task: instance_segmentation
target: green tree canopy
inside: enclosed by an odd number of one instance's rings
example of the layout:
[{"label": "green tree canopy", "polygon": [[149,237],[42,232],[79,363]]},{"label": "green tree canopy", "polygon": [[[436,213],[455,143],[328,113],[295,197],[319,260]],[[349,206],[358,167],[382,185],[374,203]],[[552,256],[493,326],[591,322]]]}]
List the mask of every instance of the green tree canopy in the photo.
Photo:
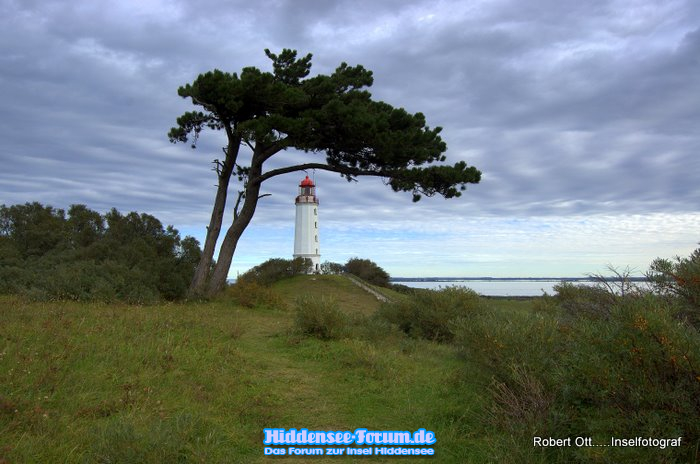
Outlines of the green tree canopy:
[{"label": "green tree canopy", "polygon": [[133,303],[143,303],[163,299],[175,299],[184,297],[201,254],[198,241],[191,237],[180,238],[178,231],[171,226],[164,227],[158,219],[147,214],[130,213],[125,215],[114,209],[103,215],[89,209],[84,205],[71,205],[66,216],[65,211],[36,203],[0,207],[0,293],[24,293],[36,298],[86,300],[121,300]]},{"label": "green tree canopy", "polygon": [[[336,172],[351,181],[361,176],[381,176],[394,191],[412,192],[414,201],[437,194],[449,198],[458,197],[469,183],[479,183],[481,172],[462,161],[451,165],[444,164],[446,145],[440,136],[441,127],[429,128],[422,113],[413,114],[380,101],[375,101],[366,89],[373,84],[372,72],[359,65],[353,67],[343,63],[330,74],[310,77],[311,53],[298,59],[296,51],[285,49],[278,55],[265,50],[272,63],[273,72],[265,72],[253,67],[243,68],[240,74],[215,70],[199,75],[194,81],[179,88],[178,95],[191,101],[199,110],[183,113],[168,134],[172,142],[185,142],[196,148],[198,139],[204,129],[224,131],[227,137],[224,160],[214,160],[219,182],[202,257],[190,288],[193,294],[211,294],[223,288],[238,240],[252,218],[260,195],[261,183],[273,177],[300,170],[317,169]],[[214,271],[209,275],[222,222],[230,178],[235,174],[241,183],[234,209],[234,223],[227,229]],[[305,152],[309,156],[304,162],[274,169],[264,170],[264,163],[279,152],[290,148]],[[238,154],[242,144],[252,151],[250,164],[238,164]]]},{"label": "green tree canopy", "polygon": [[389,287],[390,283],[390,275],[376,263],[368,259],[361,259],[356,257],[348,260],[344,267],[345,271],[358,277],[374,285],[385,287]]}]

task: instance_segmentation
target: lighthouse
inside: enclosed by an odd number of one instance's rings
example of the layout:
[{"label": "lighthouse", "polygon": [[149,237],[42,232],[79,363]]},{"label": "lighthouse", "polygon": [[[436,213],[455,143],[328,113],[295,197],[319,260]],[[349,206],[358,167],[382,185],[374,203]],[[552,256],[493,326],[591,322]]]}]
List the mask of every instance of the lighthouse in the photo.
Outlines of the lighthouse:
[{"label": "lighthouse", "polygon": [[318,221],[318,207],[319,203],[316,195],[314,182],[307,176],[301,182],[299,186],[299,191],[295,201],[296,209],[294,250],[294,258],[300,257],[310,259],[312,263],[312,272],[320,272],[320,251]]}]

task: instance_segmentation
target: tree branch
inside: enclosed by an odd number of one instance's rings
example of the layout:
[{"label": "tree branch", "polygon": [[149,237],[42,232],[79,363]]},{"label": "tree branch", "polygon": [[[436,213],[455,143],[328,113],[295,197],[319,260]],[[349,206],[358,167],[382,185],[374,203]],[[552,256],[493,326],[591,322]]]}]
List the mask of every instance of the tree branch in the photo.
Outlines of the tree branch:
[{"label": "tree branch", "polygon": [[245,139],[244,138],[243,143],[244,143],[249,147],[252,152],[255,152],[255,145],[252,144],[249,140]]},{"label": "tree branch", "polygon": [[195,96],[193,95],[189,95],[192,99],[193,103],[201,106],[211,113],[218,114],[215,107],[209,103],[205,102],[204,101],[199,99]]},{"label": "tree branch", "polygon": [[288,137],[274,141],[270,146],[265,148],[262,153],[261,160],[263,163],[270,158],[280,151],[290,146],[290,142],[288,141]]},{"label": "tree branch", "polygon": [[234,222],[238,219],[240,211],[240,204],[241,200],[245,197],[245,190],[239,190],[238,193],[237,199],[233,209]]},{"label": "tree branch", "polygon": [[333,166],[322,163],[306,163],[272,170],[262,174],[251,180],[251,182],[260,183],[273,177],[288,173],[310,169],[316,169],[335,172],[348,176],[365,176],[390,177],[391,172],[383,171],[384,172],[357,169],[341,166]]},{"label": "tree branch", "polygon": [[222,172],[226,167],[226,163],[224,162],[226,161],[222,162],[218,159],[214,159],[211,163],[215,166],[211,169],[216,172],[218,178],[219,177],[220,178],[222,174]]}]

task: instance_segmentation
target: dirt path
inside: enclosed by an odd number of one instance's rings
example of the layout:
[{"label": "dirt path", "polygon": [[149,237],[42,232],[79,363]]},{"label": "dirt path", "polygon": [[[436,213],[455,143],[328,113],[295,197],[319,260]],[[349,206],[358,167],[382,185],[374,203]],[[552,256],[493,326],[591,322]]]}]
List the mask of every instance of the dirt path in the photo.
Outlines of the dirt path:
[{"label": "dirt path", "polygon": [[365,291],[371,294],[378,300],[382,302],[387,302],[391,301],[390,299],[378,292],[356,277],[349,274],[344,274],[344,276],[356,285],[361,288]]}]

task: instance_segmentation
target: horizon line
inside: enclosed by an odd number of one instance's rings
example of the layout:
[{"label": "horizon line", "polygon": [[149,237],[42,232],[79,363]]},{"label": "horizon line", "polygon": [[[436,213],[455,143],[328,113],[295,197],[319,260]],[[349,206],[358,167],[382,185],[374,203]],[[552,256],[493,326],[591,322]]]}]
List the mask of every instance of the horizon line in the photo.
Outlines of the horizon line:
[{"label": "horizon line", "polygon": [[464,280],[520,280],[543,281],[593,281],[602,280],[618,281],[622,280],[639,281],[645,281],[649,279],[645,276],[631,276],[624,278],[617,276],[599,276],[569,277],[492,277],[488,276],[468,277],[456,277],[453,276],[449,277],[390,277],[389,281],[441,281]]}]

